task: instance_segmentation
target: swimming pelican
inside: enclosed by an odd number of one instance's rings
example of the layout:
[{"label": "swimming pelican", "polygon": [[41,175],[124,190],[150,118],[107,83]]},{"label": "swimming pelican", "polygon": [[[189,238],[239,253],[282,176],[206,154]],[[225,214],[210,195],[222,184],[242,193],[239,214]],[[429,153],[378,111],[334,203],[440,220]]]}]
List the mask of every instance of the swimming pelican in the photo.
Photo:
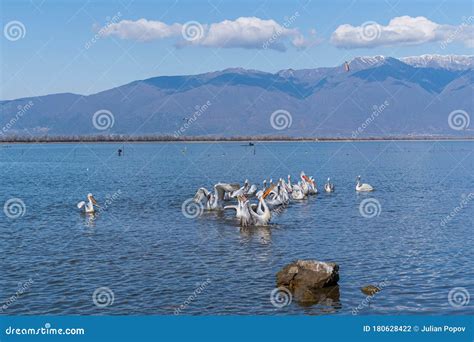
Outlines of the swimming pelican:
[{"label": "swimming pelican", "polygon": [[240,226],[245,227],[252,225],[252,217],[250,211],[252,211],[249,204],[249,200],[247,199],[243,196],[239,196],[239,200],[240,212],[240,218],[239,216],[240,222]]},{"label": "swimming pelican", "polygon": [[260,198],[265,192],[267,188],[267,180],[265,180],[267,179],[263,180],[263,188],[256,193],[255,196],[258,198]]},{"label": "swimming pelican", "polygon": [[286,185],[287,185],[287,189],[288,193],[291,193],[292,191],[291,176],[292,175],[288,175],[287,178],[288,179]]},{"label": "swimming pelican", "polygon": [[265,195],[261,197],[260,196],[257,212],[256,212],[250,208],[250,213],[252,220],[253,225],[258,226],[267,226],[271,219],[271,212],[265,201]]},{"label": "swimming pelican", "polygon": [[198,203],[205,199],[206,199],[206,209],[211,210],[222,209],[222,203],[225,199],[227,193],[231,193],[240,188],[238,184],[220,183],[214,185],[214,193],[209,192],[206,188],[200,188],[197,192],[194,197],[194,202]]},{"label": "swimming pelican", "polygon": [[293,184],[292,189],[291,197],[295,200],[302,200],[306,198],[306,195],[305,195],[301,186],[301,185],[300,181],[299,184]]},{"label": "swimming pelican", "polygon": [[335,188],[334,184],[330,182],[330,178],[328,176],[327,182],[324,186],[325,191],[329,193],[332,192],[334,192]]},{"label": "swimming pelican", "polygon": [[318,194],[317,184],[316,183],[313,177],[309,177],[309,194],[313,195]]},{"label": "swimming pelican", "polygon": [[303,170],[300,174],[301,182],[297,183],[300,185],[302,191],[305,196],[317,194],[317,188],[316,188],[314,180],[306,175],[304,171]]},{"label": "swimming pelican", "polygon": [[366,183],[361,183],[361,178],[360,174],[357,178],[356,189],[356,191],[361,192],[369,192],[374,190],[374,188],[370,185]]},{"label": "swimming pelican", "polygon": [[91,214],[95,212],[95,210],[94,206],[98,206],[98,205],[94,197],[90,192],[87,196],[88,202],[82,201],[77,204],[77,207],[80,209],[84,208],[84,212],[86,213],[90,213]]}]

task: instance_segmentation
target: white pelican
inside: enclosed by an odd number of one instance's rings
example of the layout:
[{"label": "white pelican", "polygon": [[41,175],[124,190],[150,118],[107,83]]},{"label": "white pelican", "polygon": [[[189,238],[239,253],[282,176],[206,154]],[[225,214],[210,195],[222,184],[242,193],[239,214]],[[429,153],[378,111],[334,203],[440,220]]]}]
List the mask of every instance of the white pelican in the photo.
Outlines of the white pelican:
[{"label": "white pelican", "polygon": [[332,192],[334,192],[335,188],[334,184],[330,182],[330,178],[328,177],[327,181],[324,186],[325,191],[329,193]]},{"label": "white pelican", "polygon": [[273,185],[269,187],[265,193],[260,197],[269,197],[268,201],[267,202],[268,206],[272,209],[276,209],[275,208],[286,203],[283,193],[282,187],[279,182],[277,185]]},{"label": "white pelican", "polygon": [[307,196],[305,195],[301,186],[301,185],[300,181],[299,184],[294,184],[292,187],[292,194],[291,192],[292,199],[297,200],[302,200],[306,198]]},{"label": "white pelican", "polygon": [[82,201],[77,204],[77,207],[80,209],[84,208],[84,212],[86,213],[90,213],[91,214],[95,212],[95,210],[94,206],[98,206],[98,205],[94,197],[90,192],[87,196],[88,202]]},{"label": "white pelican", "polygon": [[366,183],[361,183],[361,178],[360,174],[357,178],[356,189],[356,191],[361,192],[369,192],[374,190],[374,188],[370,185]]},{"label": "white pelican", "polygon": [[317,184],[316,183],[313,177],[311,176],[309,179],[309,189],[310,187],[309,193],[313,195],[318,194]]},{"label": "white pelican", "polygon": [[250,212],[252,211],[249,204],[249,200],[244,197],[239,196],[239,200],[240,212],[240,218],[239,216],[240,222],[240,226],[245,227],[252,225],[252,217]]},{"label": "white pelican", "polygon": [[267,226],[271,219],[271,212],[265,201],[265,195],[261,197],[260,196],[257,212],[250,208],[250,213],[252,220],[253,225],[258,226]]},{"label": "white pelican", "polygon": [[234,198],[240,196],[245,196],[248,198],[255,196],[255,195],[257,191],[257,187],[255,184],[251,185],[250,184],[248,180],[246,179],[243,186],[230,194],[230,197]]},{"label": "white pelican", "polygon": [[291,176],[292,175],[288,175],[287,178],[288,179],[286,185],[288,193],[291,193],[292,191]]},{"label": "white pelican", "polygon": [[305,172],[303,170],[300,174],[301,182],[301,188],[305,196],[317,194],[318,190],[313,178],[311,177],[306,176]]},{"label": "white pelican", "polygon": [[262,190],[260,190],[254,195],[258,198],[259,198],[264,194],[267,189],[267,180],[265,180],[267,179],[263,180],[263,186]]},{"label": "white pelican", "polygon": [[222,209],[222,203],[226,197],[226,193],[230,193],[240,188],[238,184],[221,183],[217,183],[219,184],[214,185],[214,194],[210,192],[204,188],[200,188],[197,192],[194,197],[194,201],[197,203],[201,202],[204,199],[206,199],[206,209],[209,210]]}]

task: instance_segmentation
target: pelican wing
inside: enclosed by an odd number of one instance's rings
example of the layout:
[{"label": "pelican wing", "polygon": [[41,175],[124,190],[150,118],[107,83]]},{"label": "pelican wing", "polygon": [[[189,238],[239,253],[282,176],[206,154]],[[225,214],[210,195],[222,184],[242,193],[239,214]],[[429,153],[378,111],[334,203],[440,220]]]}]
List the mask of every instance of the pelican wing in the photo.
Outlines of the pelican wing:
[{"label": "pelican wing", "polygon": [[232,192],[239,189],[239,184],[219,183],[214,186],[219,201],[220,200],[224,200],[225,193],[228,192]]},{"label": "pelican wing", "polygon": [[85,205],[86,204],[85,201],[80,201],[82,202],[77,203],[77,207],[80,209],[82,209]]},{"label": "pelican wing", "polygon": [[208,190],[202,187],[203,188],[198,189],[194,197],[194,202],[196,202],[197,203],[202,201],[203,199],[208,197],[210,193]]},{"label": "pelican wing", "polygon": [[251,197],[255,195],[257,191],[257,187],[254,183],[247,192],[246,196]]}]

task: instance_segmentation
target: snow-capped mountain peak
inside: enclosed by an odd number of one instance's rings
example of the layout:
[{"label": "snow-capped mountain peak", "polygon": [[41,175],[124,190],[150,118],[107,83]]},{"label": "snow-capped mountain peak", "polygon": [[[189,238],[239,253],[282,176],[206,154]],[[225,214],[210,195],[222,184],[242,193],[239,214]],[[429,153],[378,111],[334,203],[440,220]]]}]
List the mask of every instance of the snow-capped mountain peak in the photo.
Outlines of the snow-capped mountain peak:
[{"label": "snow-capped mountain peak", "polygon": [[452,70],[466,70],[474,68],[474,55],[450,55],[428,54],[418,56],[413,56],[400,58],[401,61],[414,67],[421,67],[440,68]]}]

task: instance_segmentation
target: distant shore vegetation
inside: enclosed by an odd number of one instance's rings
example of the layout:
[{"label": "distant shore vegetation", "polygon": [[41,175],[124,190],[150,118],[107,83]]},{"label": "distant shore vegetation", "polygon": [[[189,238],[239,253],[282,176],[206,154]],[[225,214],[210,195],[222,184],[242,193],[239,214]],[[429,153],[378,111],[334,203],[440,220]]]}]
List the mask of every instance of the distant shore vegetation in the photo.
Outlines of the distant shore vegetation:
[{"label": "distant shore vegetation", "polygon": [[230,142],[234,141],[239,142],[274,141],[315,141],[377,141],[402,140],[474,140],[474,136],[436,136],[432,135],[420,136],[395,136],[373,137],[303,137],[281,136],[232,136],[228,137],[220,136],[181,136],[177,137],[172,135],[168,136],[154,135],[88,135],[82,136],[78,135],[68,136],[64,135],[50,136],[12,136],[0,136],[0,143],[35,143],[76,142],[172,142]]}]

